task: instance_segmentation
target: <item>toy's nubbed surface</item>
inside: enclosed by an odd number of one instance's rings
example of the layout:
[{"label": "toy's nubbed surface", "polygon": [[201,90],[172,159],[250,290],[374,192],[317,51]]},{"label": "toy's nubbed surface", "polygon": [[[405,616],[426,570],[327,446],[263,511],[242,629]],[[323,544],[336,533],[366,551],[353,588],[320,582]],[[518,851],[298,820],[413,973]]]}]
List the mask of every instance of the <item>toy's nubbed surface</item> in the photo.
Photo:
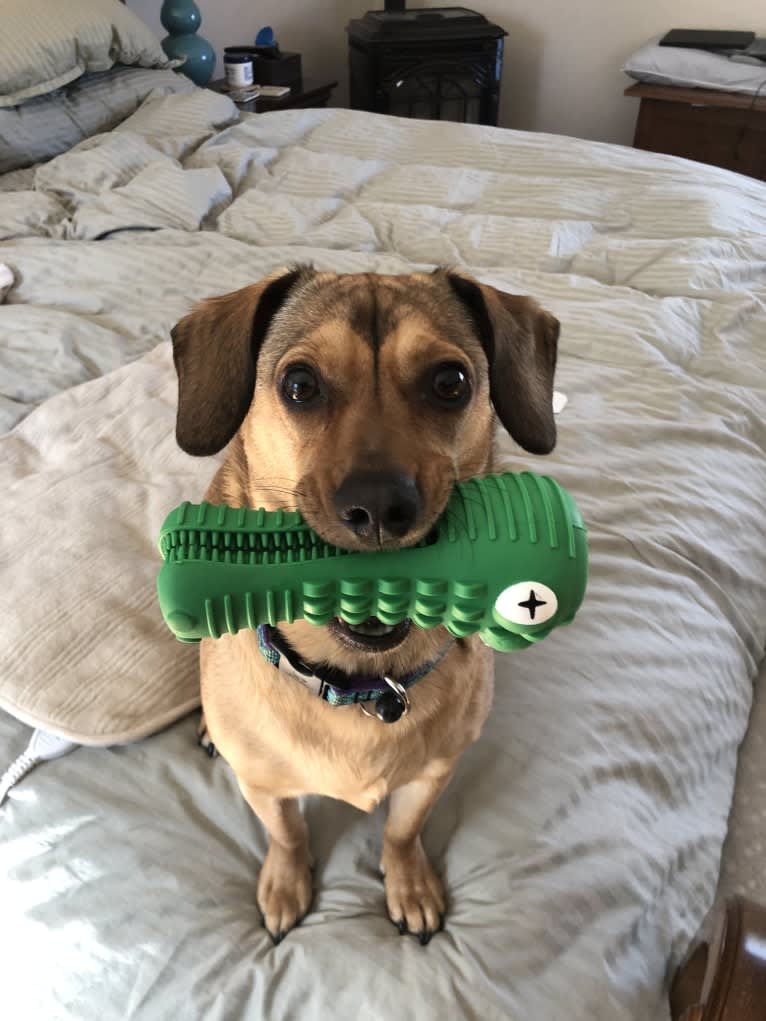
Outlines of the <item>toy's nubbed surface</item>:
[{"label": "toy's nubbed surface", "polygon": [[179,640],[187,642],[300,618],[321,626],[337,616],[355,626],[373,615],[389,626],[409,617],[421,629],[444,625],[455,637],[477,633],[488,646],[501,651],[522,648],[545,637],[554,627],[571,622],[582,601],[587,579],[587,540],[584,525],[572,498],[552,479],[532,473],[504,473],[456,484],[446,509],[430,536],[415,547],[387,552],[357,553],[328,545],[308,527],[298,512],[251,510],[184,502],[167,517],[158,542],[165,562],[158,577],[159,602],[167,624]]}]

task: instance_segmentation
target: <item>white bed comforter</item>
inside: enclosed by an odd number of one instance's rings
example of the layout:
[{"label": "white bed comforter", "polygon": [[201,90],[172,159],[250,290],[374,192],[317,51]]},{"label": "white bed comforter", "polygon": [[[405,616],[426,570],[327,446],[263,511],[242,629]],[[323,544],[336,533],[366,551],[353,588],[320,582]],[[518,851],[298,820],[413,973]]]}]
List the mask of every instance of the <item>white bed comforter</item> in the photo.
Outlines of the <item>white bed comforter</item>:
[{"label": "white bed comforter", "polygon": [[[374,117],[345,111],[296,111],[241,120],[225,98],[204,91],[149,101],[129,121],[31,173],[0,182],[0,255],[17,281],[0,311],[2,422],[8,428],[42,399],[146,354],[195,299],[246,284],[281,263],[310,258],[322,269],[397,271],[455,263],[502,289],[533,294],[563,322],[558,386],[569,395],[557,450],[543,466],[573,492],[591,529],[592,579],[579,619],[525,654],[498,657],[497,702],[481,742],[470,751],[428,826],[426,842],[446,879],[450,903],[447,930],[426,949],[398,935],[386,919],[376,864],[382,822],[334,802],[308,800],[317,864],[315,911],[279,948],[272,947],[256,916],[253,891],[265,840],[226,766],[197,752],[190,719],[138,744],[112,750],[86,749],[32,773],[0,810],[0,895],[4,939],[0,962],[4,1017],[72,1021],[183,1018],[218,1019],[465,1018],[594,1021],[665,1017],[663,984],[714,895],[736,760],[766,633],[766,188],[753,181],[669,158],[562,138]],[[14,459],[0,492],[0,519],[21,505],[26,475],[76,476],[81,464],[57,422],[92,421],[100,403],[124,388],[126,415],[98,427],[116,508],[123,477],[156,493],[162,482],[141,450],[142,429],[172,429],[173,370],[166,349],[31,414],[0,448]],[[24,727],[0,713],[0,748],[6,761],[24,746]],[[76,672],[79,642],[62,656],[62,668]],[[0,623],[0,659],[13,639]],[[196,497],[204,465],[189,476]],[[73,638],[59,618],[61,647]],[[96,542],[83,521],[83,543]]]}]

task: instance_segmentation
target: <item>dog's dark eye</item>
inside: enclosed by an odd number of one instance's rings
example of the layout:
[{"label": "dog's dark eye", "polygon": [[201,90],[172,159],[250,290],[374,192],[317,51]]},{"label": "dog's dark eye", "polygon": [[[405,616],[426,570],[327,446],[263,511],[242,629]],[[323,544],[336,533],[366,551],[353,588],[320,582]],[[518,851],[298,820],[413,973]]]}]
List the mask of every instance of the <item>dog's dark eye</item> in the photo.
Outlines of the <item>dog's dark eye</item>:
[{"label": "dog's dark eye", "polygon": [[453,406],[465,404],[470,396],[470,380],[466,370],[458,363],[447,363],[436,368],[432,376],[432,389],[439,402]]},{"label": "dog's dark eye", "polygon": [[317,377],[313,371],[305,366],[293,366],[284,374],[282,382],[282,393],[286,399],[297,404],[305,404],[315,399],[320,393],[320,386]]}]

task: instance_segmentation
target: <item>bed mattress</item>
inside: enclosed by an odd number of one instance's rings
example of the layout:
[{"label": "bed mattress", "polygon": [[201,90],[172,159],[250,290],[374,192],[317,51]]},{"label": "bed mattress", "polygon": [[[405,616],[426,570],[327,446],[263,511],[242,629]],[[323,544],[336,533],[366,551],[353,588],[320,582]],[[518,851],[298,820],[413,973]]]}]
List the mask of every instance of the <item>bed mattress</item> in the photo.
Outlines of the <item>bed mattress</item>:
[{"label": "bed mattress", "polygon": [[[126,539],[122,586],[131,585],[131,563],[152,558],[151,541],[182,483],[196,499],[214,465],[174,460],[164,506],[162,477],[144,439],[172,434],[175,386],[167,331],[195,300],[252,282],[278,265],[308,259],[322,269],[395,272],[453,264],[502,289],[534,296],[563,323],[557,386],[569,396],[555,453],[543,463],[507,446],[507,464],[546,470],[574,494],[590,530],[592,580],[578,620],[528,652],[499,657],[496,701],[481,741],[469,751],[427,826],[425,841],[448,886],[447,930],[424,949],[387,922],[377,864],[383,819],[328,800],[305,799],[317,864],[315,909],[278,948],[260,926],[253,893],[266,841],[225,763],[197,750],[193,716],[128,746],[83,748],[32,773],[1,807],[0,890],[5,936],[2,958],[4,1017],[76,1021],[184,1017],[211,1019],[442,1018],[605,1021],[665,1018],[664,984],[714,897],[735,772],[766,634],[766,348],[766,186],[745,178],[668,157],[557,137],[322,109],[239,118],[225,97],[201,91],[151,99],[117,128],[0,185],[0,255],[16,281],[1,309],[0,415],[8,434],[0,440],[0,514],[15,512],[35,484],[44,500],[79,477],[89,429],[102,443],[99,470],[119,530],[122,486],[145,490],[142,536]],[[59,670],[78,678],[89,641],[72,642],[64,613],[48,637]],[[0,696],[12,661],[15,684],[24,679],[18,627],[0,623]],[[0,713],[0,752],[7,762],[24,747],[29,730],[7,713]],[[194,680],[193,665],[169,639],[158,653],[165,676]],[[131,684],[146,683],[107,629],[97,639]],[[100,542],[97,528],[81,519],[83,548]],[[117,421],[103,411],[119,393],[126,411]],[[43,592],[47,567],[42,557],[33,580]],[[118,588],[110,588],[115,619],[124,609]],[[30,538],[44,531],[33,510],[28,515]]]}]

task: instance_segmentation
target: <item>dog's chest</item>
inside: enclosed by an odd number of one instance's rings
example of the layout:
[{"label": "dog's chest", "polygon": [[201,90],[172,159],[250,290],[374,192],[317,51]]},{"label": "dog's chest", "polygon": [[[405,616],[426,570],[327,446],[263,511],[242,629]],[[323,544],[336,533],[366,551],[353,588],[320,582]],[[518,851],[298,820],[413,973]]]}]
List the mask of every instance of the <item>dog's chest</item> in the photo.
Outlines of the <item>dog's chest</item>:
[{"label": "dog's chest", "polygon": [[461,652],[457,659],[417,683],[413,696],[411,713],[391,725],[364,715],[359,705],[333,707],[311,695],[304,687],[263,660],[249,631],[204,644],[202,660],[202,696],[211,737],[241,782],[279,799],[315,794],[342,800],[366,812],[372,812],[393,791],[425,775],[437,764],[454,761],[466,746],[477,737],[491,701],[492,683],[491,659],[485,649]]},{"label": "dog's chest", "polygon": [[385,800],[392,790],[408,782],[424,768],[416,748],[408,747],[409,742],[381,740],[379,735],[371,733],[373,728],[387,726],[376,720],[368,720],[357,710],[359,721],[345,722],[341,739],[328,741],[327,732],[305,734],[298,747],[299,753],[291,768],[295,782],[296,792],[302,794],[313,793],[344,801],[365,812],[372,812]]},{"label": "dog's chest", "polygon": [[345,778],[336,775],[333,779],[333,783],[320,793],[333,798],[344,801],[365,812],[371,813],[383,802],[390,792],[390,784],[386,778],[369,776],[365,777],[359,777],[349,776]]}]

